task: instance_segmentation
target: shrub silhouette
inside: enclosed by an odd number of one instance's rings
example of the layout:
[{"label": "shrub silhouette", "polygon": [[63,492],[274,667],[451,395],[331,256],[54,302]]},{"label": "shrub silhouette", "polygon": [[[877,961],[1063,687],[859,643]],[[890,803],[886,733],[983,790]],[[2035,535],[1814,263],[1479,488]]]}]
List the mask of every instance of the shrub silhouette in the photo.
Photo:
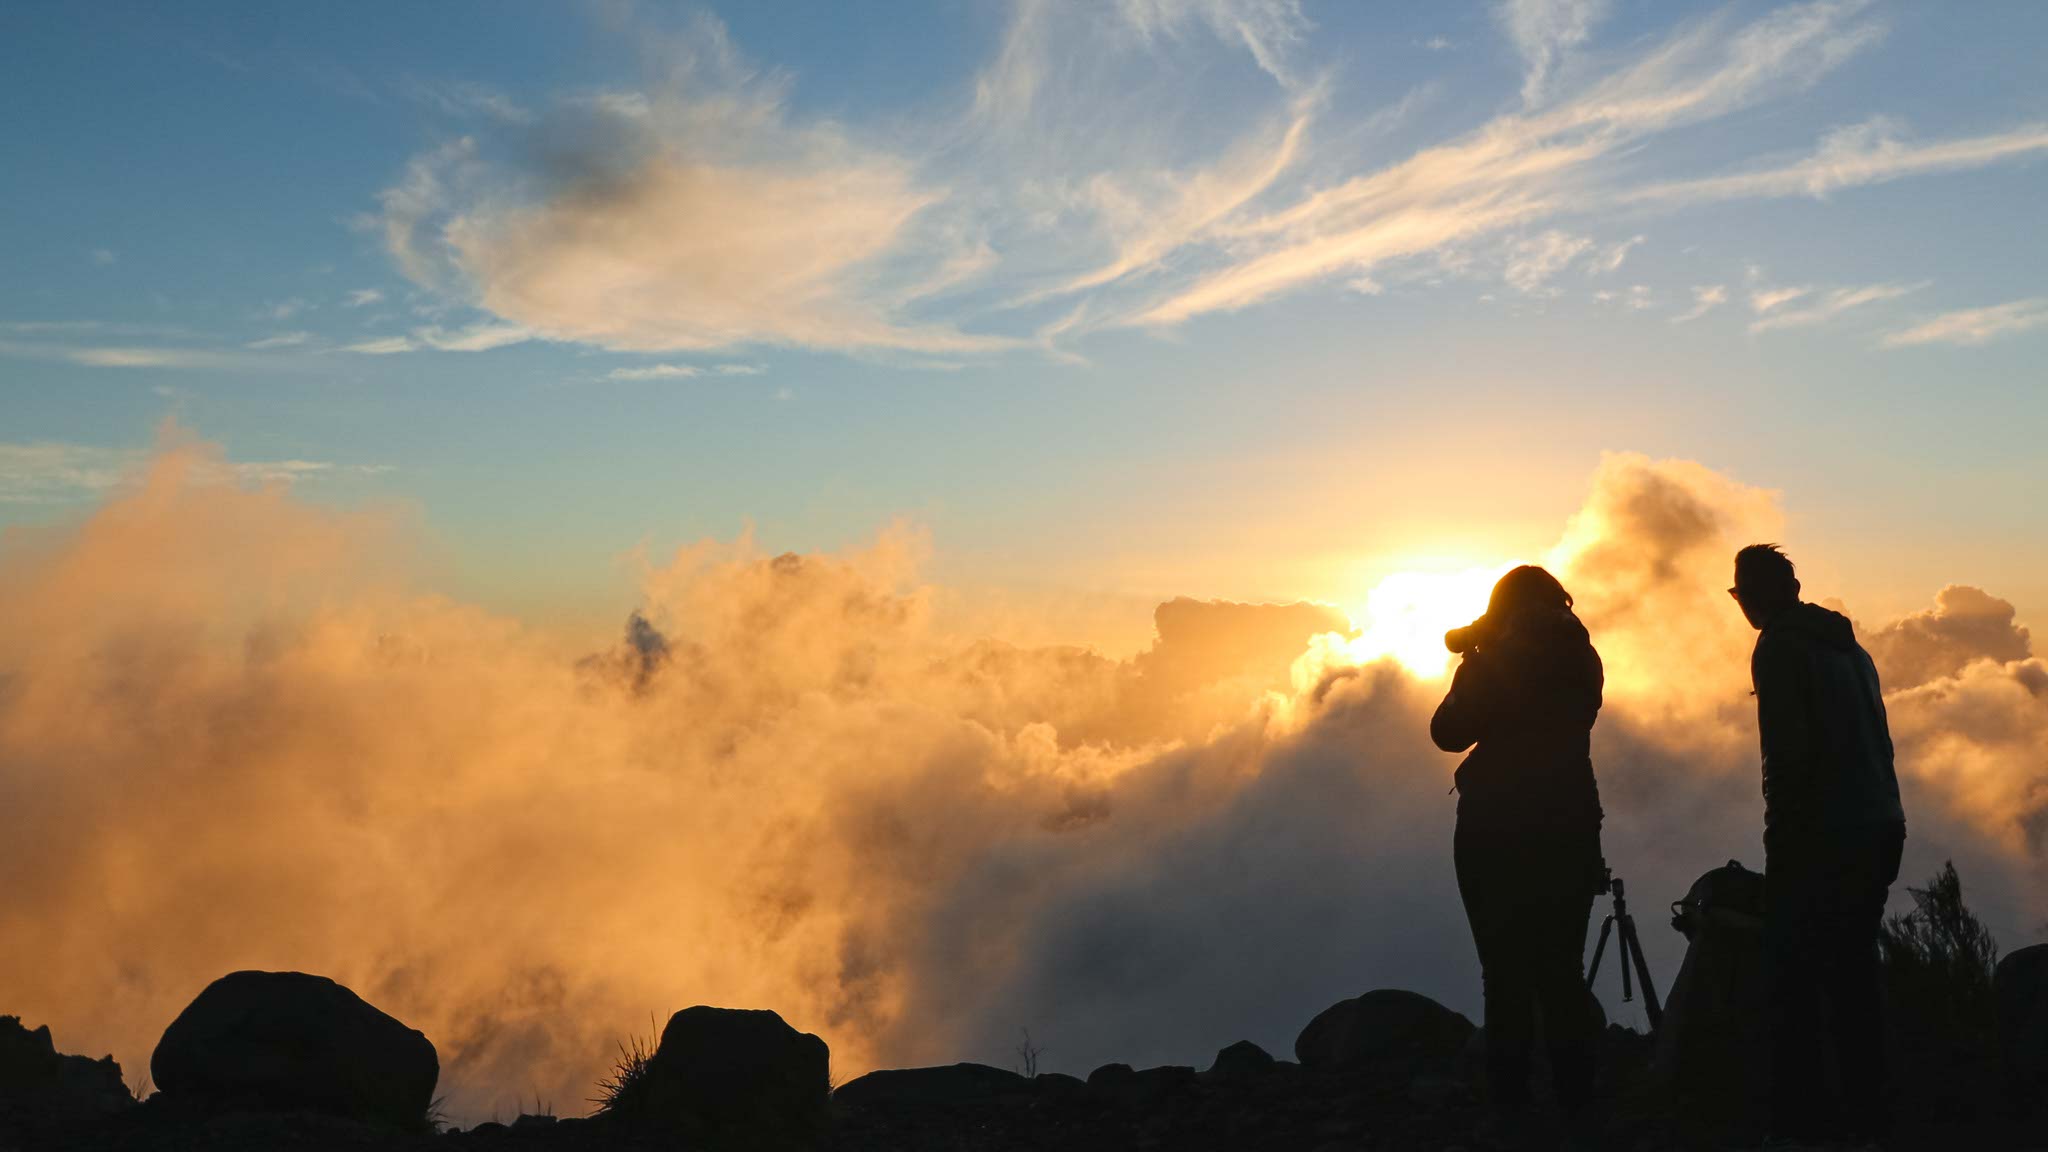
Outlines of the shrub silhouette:
[{"label": "shrub silhouette", "polygon": [[1999,949],[1991,932],[1965,905],[1960,879],[1951,861],[1922,888],[1908,888],[1916,907],[1910,912],[1888,918],[1879,936],[1890,1008],[1902,1044],[1910,1051],[1956,1056],[1987,1050],[1997,1027],[1992,982]]},{"label": "shrub silhouette", "polygon": [[656,1047],[657,1027],[650,1037],[631,1035],[617,1043],[619,1054],[611,1073],[597,1084],[598,1095],[590,1099],[599,1115],[631,1115],[645,1102],[648,1066]]}]

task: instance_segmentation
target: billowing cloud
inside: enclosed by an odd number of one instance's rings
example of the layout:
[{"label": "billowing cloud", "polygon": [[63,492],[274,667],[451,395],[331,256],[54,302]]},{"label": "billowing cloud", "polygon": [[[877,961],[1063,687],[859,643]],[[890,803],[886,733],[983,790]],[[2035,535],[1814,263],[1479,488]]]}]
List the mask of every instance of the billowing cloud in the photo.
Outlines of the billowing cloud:
[{"label": "billowing cloud", "polygon": [[1968,665],[1981,659],[2002,663],[2025,660],[2031,653],[2029,629],[2016,623],[2014,605],[1971,586],[1951,585],[1939,590],[1933,609],[1898,620],[1862,637],[1887,687],[1896,690],[1954,676]]},{"label": "billowing cloud", "polygon": [[[333,974],[433,1037],[456,1115],[486,1115],[519,1092],[583,1100],[621,1034],[687,1002],[764,1005],[829,1038],[841,1079],[875,1065],[1004,1058],[1025,1025],[1067,1071],[1110,1059],[1194,1062],[1241,1036],[1281,1050],[1313,1011],[1370,986],[1405,985],[1476,1012],[1478,981],[1449,863],[1453,760],[1428,746],[1425,721],[1439,689],[1384,659],[1357,663],[1343,617],[1323,607],[1172,602],[1158,609],[1154,644],[1133,659],[946,633],[918,574],[928,543],[904,528],[840,554],[766,554],[751,541],[696,543],[647,566],[622,638],[579,644],[430,592],[408,559],[408,523],[375,511],[342,512],[234,483],[206,451],[176,446],[83,521],[0,541],[0,877],[22,948],[0,951],[10,1008],[139,1068],[162,1026],[209,979],[235,967],[295,967]],[[1549,561],[1572,590],[1611,672],[1608,704],[1595,731],[1609,858],[1653,904],[1732,855],[1755,862],[1760,813],[1746,657],[1754,636],[1723,593],[1733,548],[1783,530],[1776,498],[1689,463],[1609,457]],[[1913,828],[1909,877],[1954,854],[1979,906],[2002,928],[2048,914],[2042,879],[2048,676],[2006,638],[1940,624],[1979,657],[1890,697]],[[1651,964],[1668,979],[1679,953],[1676,935],[1646,927]],[[1935,617],[1984,615],[1952,589]]]},{"label": "billowing cloud", "polygon": [[1982,308],[1947,312],[1909,328],[1886,335],[1881,342],[1885,347],[1901,347],[1941,343],[1969,346],[1979,345],[2014,334],[2048,325],[2048,297],[2035,297]]},{"label": "billowing cloud", "polygon": [[649,91],[614,91],[566,98],[521,138],[521,154],[497,158],[469,137],[415,159],[401,182],[385,192],[381,228],[401,271],[421,286],[444,290],[540,336],[626,350],[704,349],[752,343],[954,351],[994,348],[1004,342],[942,328],[900,326],[877,302],[883,261],[904,244],[912,218],[946,194],[920,181],[907,160],[853,140],[831,125],[790,123],[781,85],[752,73],[711,20],[701,20],[670,57],[670,71]]}]

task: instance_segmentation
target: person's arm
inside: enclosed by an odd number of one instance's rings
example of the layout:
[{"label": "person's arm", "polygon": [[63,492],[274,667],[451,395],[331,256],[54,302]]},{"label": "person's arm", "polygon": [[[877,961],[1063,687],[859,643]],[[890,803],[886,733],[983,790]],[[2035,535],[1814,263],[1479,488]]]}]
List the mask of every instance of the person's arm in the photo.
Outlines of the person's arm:
[{"label": "person's arm", "polygon": [[1752,659],[1753,682],[1757,700],[1764,791],[1768,807],[1775,800],[1785,812],[1802,805],[1813,792],[1817,770],[1815,734],[1812,730],[1808,658],[1801,642],[1785,634],[1767,632],[1760,640]]},{"label": "person's arm", "polygon": [[1465,655],[1454,675],[1451,687],[1433,716],[1430,728],[1432,740],[1444,752],[1462,752],[1476,743],[1482,734],[1482,719],[1485,712],[1483,659],[1478,653]]}]

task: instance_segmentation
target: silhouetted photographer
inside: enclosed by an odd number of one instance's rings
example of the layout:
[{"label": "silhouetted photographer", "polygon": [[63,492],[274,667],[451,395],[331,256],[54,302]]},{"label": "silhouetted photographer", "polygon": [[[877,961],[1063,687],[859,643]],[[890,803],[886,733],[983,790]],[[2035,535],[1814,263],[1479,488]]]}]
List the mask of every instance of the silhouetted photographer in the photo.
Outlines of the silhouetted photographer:
[{"label": "silhouetted photographer", "polygon": [[1597,1009],[1583,979],[1582,962],[1591,908],[1606,879],[1600,844],[1601,810],[1589,752],[1590,733],[1602,701],[1603,666],[1564,588],[1544,568],[1525,566],[1510,571],[1494,586],[1485,616],[1446,635],[1446,645],[1464,657],[1431,723],[1432,738],[1445,752],[1472,750],[1457,770],[1458,810],[1454,855],[1459,886],[1482,966],[1489,1098],[1497,1117],[1512,1129],[1526,1123],[1532,1045],[1539,1015],[1548,1048],[1556,1099],[1573,1126],[1581,1122],[1590,1102],[1598,1031]]},{"label": "silhouetted photographer", "polygon": [[[1765,943],[1769,976],[1773,1130],[1778,1137],[1815,1142],[1882,1137],[1889,1125],[1878,942],[1889,886],[1898,877],[1905,827],[1878,674],[1845,616],[1799,600],[1800,585],[1791,562],[1773,545],[1751,545],[1736,554],[1733,596],[1760,635],[1752,657],[1765,799]],[[1840,1095],[1829,1090],[1829,1065],[1839,1074]]]}]

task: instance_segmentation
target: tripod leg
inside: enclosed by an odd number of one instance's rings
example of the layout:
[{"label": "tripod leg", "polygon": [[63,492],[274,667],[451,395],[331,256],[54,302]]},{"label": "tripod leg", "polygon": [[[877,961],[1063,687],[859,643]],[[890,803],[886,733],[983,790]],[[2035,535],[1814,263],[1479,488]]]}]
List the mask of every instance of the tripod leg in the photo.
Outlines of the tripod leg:
[{"label": "tripod leg", "polygon": [[1630,949],[1633,938],[1630,928],[1630,921],[1624,917],[1618,917],[1620,930],[1617,934],[1617,964],[1621,974],[1622,1000],[1625,1003],[1633,1001],[1633,990],[1631,984],[1631,954]]},{"label": "tripod leg", "polygon": [[1586,985],[1591,990],[1595,978],[1614,923],[1614,917],[1610,915],[1603,921],[1592,958],[1586,973]]},{"label": "tripod leg", "polygon": [[1662,1008],[1637,936],[1633,920],[1632,916],[1623,922],[1621,929],[1623,942],[1626,946],[1623,954],[1632,954],[1634,965],[1644,991],[1646,1012],[1653,1031],[1661,1026]]}]

